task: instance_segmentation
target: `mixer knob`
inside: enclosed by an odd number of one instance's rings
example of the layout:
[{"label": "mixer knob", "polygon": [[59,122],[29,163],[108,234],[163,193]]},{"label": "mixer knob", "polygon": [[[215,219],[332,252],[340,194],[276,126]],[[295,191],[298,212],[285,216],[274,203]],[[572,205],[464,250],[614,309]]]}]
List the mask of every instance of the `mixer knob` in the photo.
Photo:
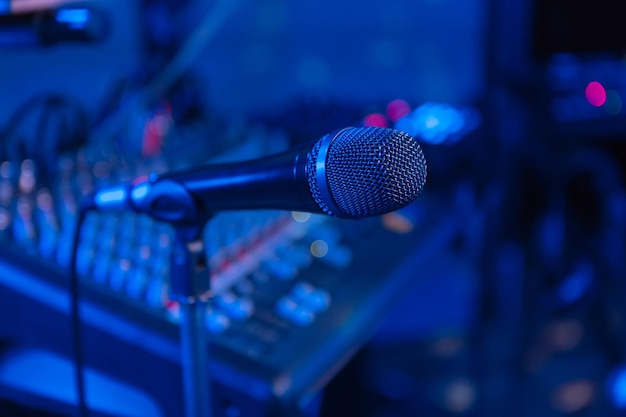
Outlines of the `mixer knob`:
[{"label": "mixer knob", "polygon": [[312,324],[315,318],[315,314],[310,310],[294,301],[291,297],[285,296],[278,300],[275,306],[276,313],[281,317],[292,323],[303,327]]},{"label": "mixer knob", "polygon": [[123,290],[125,286],[131,265],[129,259],[120,259],[116,266],[115,264],[111,271],[110,279],[109,284],[111,288],[119,292]]},{"label": "mixer knob", "polygon": [[127,278],[126,292],[130,297],[139,299],[144,293],[146,286],[148,278],[147,273],[144,268],[138,267],[134,267],[129,270]]},{"label": "mixer knob", "polygon": [[112,262],[110,256],[102,255],[97,257],[94,263],[92,274],[93,279],[97,282],[102,284],[106,283],[110,272],[111,262]]},{"label": "mixer knob", "polygon": [[76,261],[76,270],[80,275],[85,276],[89,273],[93,259],[94,252],[92,247],[88,244],[80,244],[77,254]]},{"label": "mixer knob", "polygon": [[231,322],[229,318],[225,315],[218,311],[212,311],[210,309],[206,317],[205,324],[208,331],[212,334],[222,334],[228,330],[231,326]]},{"label": "mixer knob", "polygon": [[164,280],[158,275],[154,275],[149,281],[147,285],[145,297],[147,303],[151,306],[158,308],[162,307],[164,302],[164,295],[166,292],[166,286]]},{"label": "mixer knob", "polygon": [[308,282],[301,282],[294,286],[291,292],[293,299],[299,304],[307,308],[316,313],[321,313],[329,308],[331,299],[330,295],[327,291],[316,288]]},{"label": "mixer knob", "polygon": [[250,298],[244,297],[238,297],[232,292],[227,292],[216,297],[216,303],[228,316],[238,321],[244,321],[251,317],[254,312],[254,303]]}]

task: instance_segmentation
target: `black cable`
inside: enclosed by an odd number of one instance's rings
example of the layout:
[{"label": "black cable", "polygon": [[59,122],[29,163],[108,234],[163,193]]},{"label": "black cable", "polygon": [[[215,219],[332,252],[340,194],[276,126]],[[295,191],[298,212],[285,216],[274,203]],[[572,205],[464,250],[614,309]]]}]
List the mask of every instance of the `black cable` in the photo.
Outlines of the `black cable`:
[{"label": "black cable", "polygon": [[72,245],[72,251],[69,280],[71,303],[71,319],[75,377],[79,416],[84,417],[88,417],[88,408],[86,403],[84,375],[84,362],[82,348],[82,331],[79,305],[80,297],[79,286],[80,286],[77,268],[78,249],[79,245],[81,227],[85,219],[88,212],[94,208],[88,204],[82,204],[79,210]]}]

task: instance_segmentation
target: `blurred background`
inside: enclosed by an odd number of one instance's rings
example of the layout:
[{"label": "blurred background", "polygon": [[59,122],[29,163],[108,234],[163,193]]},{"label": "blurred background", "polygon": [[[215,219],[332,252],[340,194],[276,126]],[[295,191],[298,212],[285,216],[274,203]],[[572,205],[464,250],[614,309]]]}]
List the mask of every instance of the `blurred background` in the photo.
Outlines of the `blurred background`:
[{"label": "blurred background", "polygon": [[[626,3],[609,0],[390,0],[384,1],[270,0],[94,0],[85,2],[0,0],[0,403],[2,416],[77,416],[68,284],[68,273],[80,199],[99,187],[206,163],[250,159],[292,148],[346,126],[392,127],[407,132],[420,142],[428,163],[428,182],[418,201],[397,212],[366,220],[342,221],[325,216],[267,210],[217,213],[203,232],[215,295],[204,324],[212,343],[210,372],[216,417],[289,416],[430,417],[449,416],[618,416],[626,413],[626,195],[624,188],[626,157]],[[172,228],[133,213],[92,213],[79,231],[77,269],[80,274],[87,404],[96,416],[176,416],[184,414],[178,344],[179,305],[169,297]]]}]

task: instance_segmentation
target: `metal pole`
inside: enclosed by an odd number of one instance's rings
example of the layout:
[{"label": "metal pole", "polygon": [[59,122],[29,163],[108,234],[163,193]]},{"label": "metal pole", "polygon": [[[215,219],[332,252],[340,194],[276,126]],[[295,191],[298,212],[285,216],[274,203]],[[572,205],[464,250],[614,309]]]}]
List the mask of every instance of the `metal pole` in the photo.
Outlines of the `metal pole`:
[{"label": "metal pole", "polygon": [[185,416],[190,417],[211,417],[210,407],[211,401],[209,382],[208,361],[209,355],[205,324],[206,313],[209,303],[198,300],[191,303],[180,303],[180,328],[181,362],[183,377],[183,384],[185,399]]},{"label": "metal pole", "polygon": [[202,225],[197,227],[176,229],[171,260],[171,285],[170,290],[171,298],[180,302],[180,332],[181,366],[182,370],[186,417],[211,417],[211,401],[209,376],[209,348],[207,332],[205,324],[210,293],[210,276],[204,245],[201,239]]}]

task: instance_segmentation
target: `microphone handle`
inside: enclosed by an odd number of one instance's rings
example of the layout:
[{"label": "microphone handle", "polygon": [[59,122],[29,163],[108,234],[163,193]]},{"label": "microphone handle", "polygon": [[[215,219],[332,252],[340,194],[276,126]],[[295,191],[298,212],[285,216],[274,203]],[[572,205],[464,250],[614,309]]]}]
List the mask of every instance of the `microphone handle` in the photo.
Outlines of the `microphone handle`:
[{"label": "microphone handle", "polygon": [[[307,154],[311,147],[303,147],[296,151],[290,151],[260,159],[233,163],[207,165],[193,168],[189,170],[159,176],[149,181],[149,194],[153,194],[160,188],[159,184],[167,184],[167,192],[162,192],[164,198],[178,186],[180,198],[183,188],[190,195],[199,212],[212,214],[220,211],[254,209],[274,209],[323,213],[311,194],[306,173]],[[133,205],[137,211],[152,211],[142,200],[133,198]]]}]

